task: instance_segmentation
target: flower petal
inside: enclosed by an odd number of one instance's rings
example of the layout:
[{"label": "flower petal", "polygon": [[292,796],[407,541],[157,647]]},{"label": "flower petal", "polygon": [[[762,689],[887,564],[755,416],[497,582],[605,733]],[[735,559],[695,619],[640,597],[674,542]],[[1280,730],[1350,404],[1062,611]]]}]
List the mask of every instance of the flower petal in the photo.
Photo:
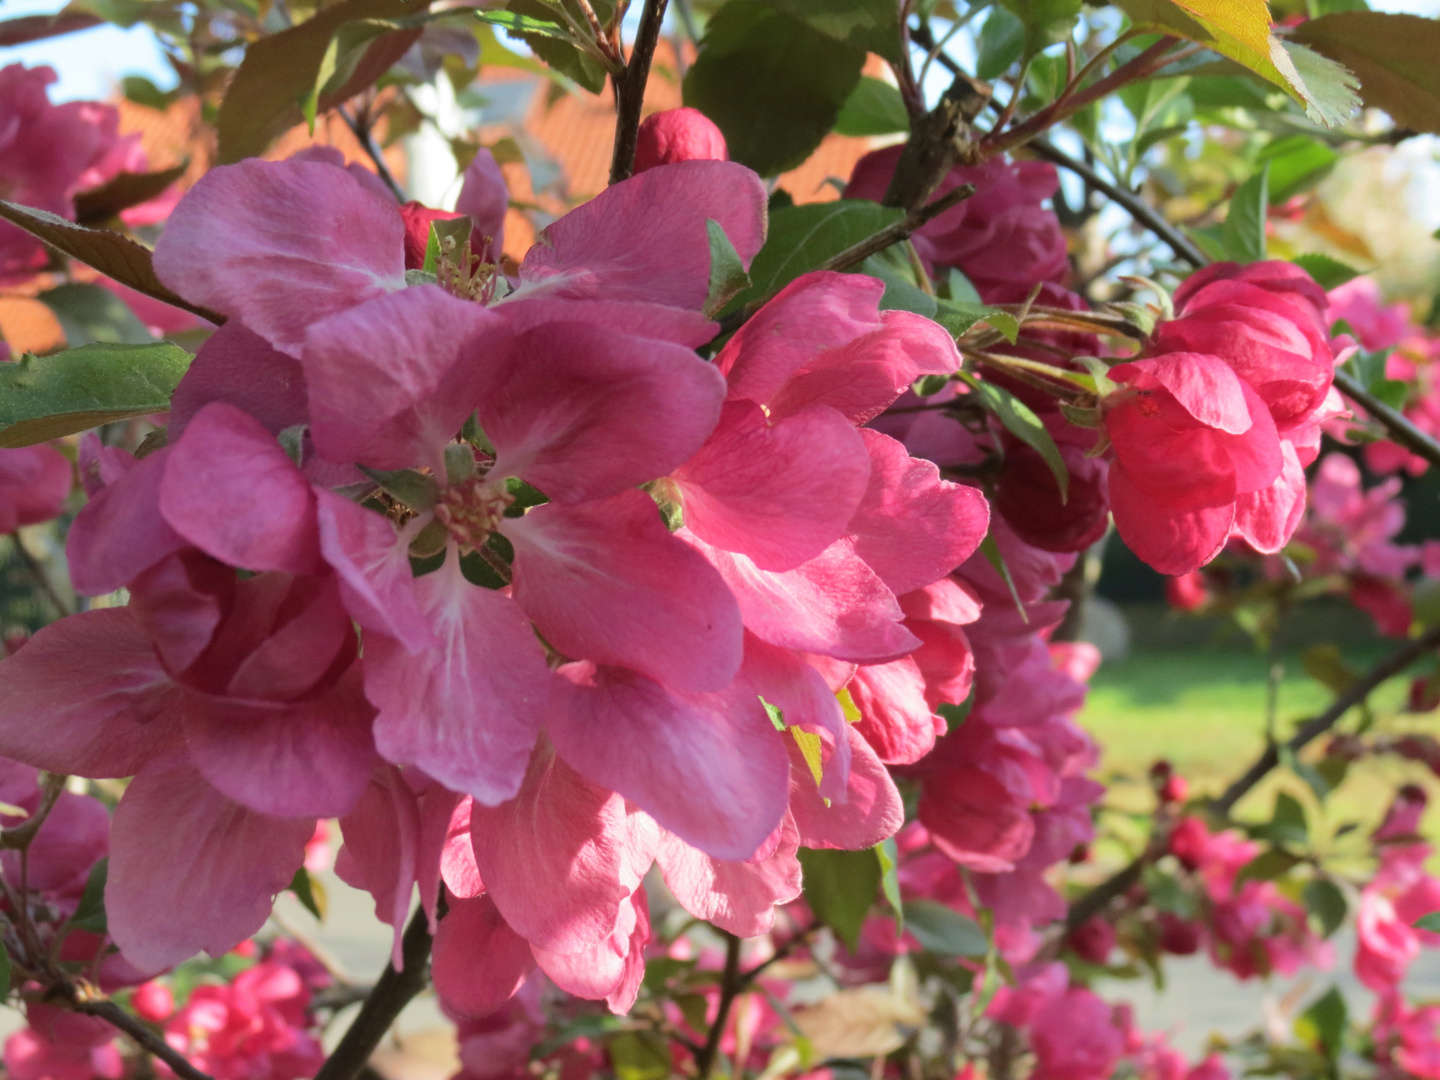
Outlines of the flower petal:
[{"label": "flower petal", "polygon": [[977,489],[942,479],[934,463],[911,457],[904,445],[876,431],[860,430],[872,462],[868,489],[846,531],[853,535],[855,551],[896,595],[912,592],[946,576],[972,555],[985,535],[990,515],[985,499]]},{"label": "flower petal", "polygon": [[546,639],[567,657],[632,668],[681,691],[717,691],[728,685],[739,668],[743,649],[740,613],[722,579],[700,556],[667,531],[651,498],[637,491],[627,491],[601,501],[568,507],[549,505],[534,508],[521,518],[504,520],[500,528],[515,548],[513,594]]},{"label": "flower petal", "polygon": [[815,786],[805,766],[792,760],[790,807],[803,847],[855,850],[871,847],[896,833],[904,823],[904,806],[890,773],[862,737],[850,727],[847,733],[850,740],[851,758],[847,800],[827,805]]},{"label": "flower petal", "polygon": [[179,440],[191,419],[206,405],[215,401],[225,401],[253,417],[272,434],[308,422],[306,382],[300,362],[272,348],[269,343],[237,321],[230,321],[215,331],[200,348],[172,396],[167,433],[170,444]]},{"label": "flower petal", "polygon": [[441,448],[452,440],[472,411],[486,383],[486,373],[509,342],[509,330],[505,321],[480,305],[458,299],[430,284],[386,295],[318,322],[308,332],[301,358],[308,388],[312,436],[319,454],[333,461],[354,462],[383,471],[421,465],[439,468]]},{"label": "flower petal", "polygon": [[16,655],[0,664],[0,755],[60,774],[73,773],[94,778],[130,776],[138,772],[151,757],[179,744],[179,691],[162,668],[135,615],[127,608],[104,608],[69,616],[41,629]]},{"label": "flower petal", "polygon": [[155,763],[133,779],[115,812],[111,837],[110,869],[105,898],[110,932],[126,957],[140,968],[158,970],[170,967],[203,950],[216,959],[259,930],[270,915],[275,895],[288,885],[304,860],[305,845],[315,831],[315,818],[281,819],[258,814],[224,797],[191,768],[172,759]]},{"label": "flower petal", "polygon": [[866,490],[871,464],[860,434],[841,413],[826,407],[805,408],[773,423],[753,401],[727,402],[713,436],[672,477],[682,491],[685,523],[692,532],[714,546],[747,555],[760,569],[778,571],[794,569],[840,538]]},{"label": "flower petal", "polygon": [[784,815],[788,794],[789,758],[757,695],[742,681],[723,693],[681,695],[629,670],[576,663],[561,669],[573,684],[565,709],[559,709],[546,727],[559,753],[578,771],[605,788],[618,792],[691,844],[721,858],[748,859]]},{"label": "flower petal", "polygon": [[313,495],[309,484],[272,435],[259,422],[232,405],[214,401],[194,416],[180,441],[171,446],[159,497],[160,511],[168,525],[192,544],[228,565],[255,571],[277,570],[295,574],[313,573],[321,567]]},{"label": "flower petal", "polygon": [[94,495],[76,516],[66,539],[67,562],[72,585],[81,595],[100,596],[123,587],[144,571],[186,546],[186,541],[165,522],[158,509],[160,490],[171,448],[163,448],[136,463]]},{"label": "flower petal", "polygon": [[559,503],[572,503],[603,498],[669,473],[699,449],[715,426],[725,394],[724,378],[687,348],[667,342],[621,335],[579,322],[551,322],[519,334],[503,361],[477,363],[479,424],[497,449],[496,474],[520,477]]},{"label": "flower petal", "polygon": [[753,937],[768,933],[773,925],[775,908],[798,897],[801,892],[801,868],[796,856],[800,836],[789,813],[777,828],[780,838],[777,848],[761,862],[723,861],[702,852],[669,833],[663,833],[656,857],[667,885],[685,911],[739,937]]},{"label": "flower petal", "polygon": [[1126,544],[1144,561],[1162,574],[1177,576],[1197,569],[1218,554],[1229,534],[1235,515],[1234,504],[1188,511],[1172,509],[1159,504],[1133,484],[1118,463],[1108,473],[1109,494],[1117,531]]},{"label": "flower petal", "polygon": [[228,704],[224,699],[208,700],[190,694],[184,710],[185,736],[191,762],[222,794],[255,811],[278,817],[335,817],[349,812],[363,793],[376,760],[370,725],[374,712],[362,693],[360,669],[354,666],[333,688],[300,703],[266,709]]},{"label": "flower petal", "polygon": [[508,925],[490,896],[482,895],[471,899],[449,898],[447,914],[440,921],[433,948],[432,975],[435,991],[448,1015],[463,1019],[484,1017],[496,1011],[514,995],[536,964],[529,943]]},{"label": "flower petal", "polygon": [[503,802],[518,793],[535,740],[551,706],[553,675],[527,621],[509,597],[469,584],[463,577],[452,553],[440,570],[415,580],[415,595],[440,645],[415,657],[394,639],[368,633],[365,642],[365,689],[379,711],[375,724],[376,745],[382,757],[397,764],[418,766],[440,783],[490,806]]},{"label": "flower petal", "polygon": [[508,923],[533,945],[558,953],[576,953],[604,941],[613,931],[622,905],[639,882],[631,868],[636,856],[628,850],[631,835],[623,799],[590,783],[543,746],[533,754],[523,787],[515,798],[493,809],[477,804],[472,806],[471,831],[476,862],[489,894]]},{"label": "flower petal", "polygon": [[239,319],[281,351],[297,357],[309,325],[384,293],[404,288],[403,224],[397,207],[368,190],[342,168],[315,162],[249,160],[211,170],[187,193],[170,216],[153,258],[159,278],[185,299]]}]

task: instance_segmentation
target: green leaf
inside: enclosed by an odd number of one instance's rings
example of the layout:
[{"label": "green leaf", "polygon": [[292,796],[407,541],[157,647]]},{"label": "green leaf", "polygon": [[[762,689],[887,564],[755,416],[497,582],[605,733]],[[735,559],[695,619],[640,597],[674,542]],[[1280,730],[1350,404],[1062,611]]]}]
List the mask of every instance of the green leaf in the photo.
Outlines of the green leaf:
[{"label": "green leaf", "polygon": [[1324,937],[1328,938],[1334,934],[1344,922],[1348,909],[1348,905],[1344,894],[1334,882],[1324,878],[1318,878],[1307,883],[1302,894],[1307,909],[1319,920]]},{"label": "green leaf", "polygon": [[143,76],[132,75],[123,77],[120,81],[124,97],[131,102],[160,111],[165,110],[179,98],[180,94],[179,88],[164,92],[151,80]]},{"label": "green leaf", "polygon": [[1058,485],[1062,503],[1068,501],[1068,468],[1051,434],[1033,410],[1014,394],[992,383],[976,379],[965,379],[982,404],[997,417],[1008,431],[1037,452],[1049,467]]},{"label": "green leaf", "polygon": [[1116,0],[1116,5],[1130,15],[1135,29],[1177,36],[1206,46],[1283,89],[1303,105],[1317,121],[1329,122],[1315,94],[1307,86],[1290,55],[1271,32],[1269,12],[1265,3],[1230,0]]},{"label": "green leaf", "polygon": [[1026,41],[1026,29],[1024,23],[1011,11],[1003,7],[995,7],[986,18],[978,38],[978,57],[975,70],[977,78],[987,81],[993,81],[1010,69],[1020,58],[1024,50]]},{"label": "green leaf", "polygon": [[1362,272],[1342,262],[1327,255],[1315,253],[1295,257],[1292,262],[1308,273],[1322,289],[1329,291],[1359,276]]},{"label": "green leaf", "polygon": [[67,283],[38,294],[36,298],[49,307],[59,321],[68,345],[74,347],[100,342],[108,343],[143,344],[153,342],[154,337],[129,308],[114,292],[99,285],[87,283]]},{"label": "green leaf", "polygon": [[[304,103],[314,94],[318,76],[332,47],[337,32],[345,24],[359,20],[394,20],[424,12],[428,0],[340,0],[301,23],[250,43],[220,105],[217,123],[219,163],[224,164],[262,154],[274,139],[304,118]],[[377,80],[419,36],[419,28],[382,33],[367,45],[364,57],[356,63],[352,79],[314,104],[318,112],[347,99]]]},{"label": "green leaf", "polygon": [[1359,79],[1359,94],[1365,105],[1386,111],[1398,126],[1422,132],[1440,133],[1440,38],[1440,20],[1412,15],[1365,11],[1343,11],[1308,20],[1296,27],[1289,39],[1349,68]]},{"label": "green leaf", "polygon": [[901,57],[898,14],[900,8],[891,0],[775,0],[776,6],[828,37],[862,51],[873,52],[890,61],[899,61]]},{"label": "green leaf", "polygon": [[463,215],[457,218],[434,220],[430,225],[422,270],[435,275],[443,258],[452,263],[458,263],[461,253],[470,242],[473,222],[469,217]]},{"label": "green leaf", "polygon": [[707,219],[706,224],[711,260],[707,297],[702,311],[706,315],[712,317],[717,313],[737,294],[750,285],[750,278],[736,250],[720,224],[712,219]]},{"label": "green leaf", "polygon": [[881,298],[879,306],[881,310],[905,310],[933,319],[939,310],[936,297],[920,288],[915,268],[910,262],[908,241],[891,246],[869,257],[850,271],[877,278],[885,284],[885,291]]},{"label": "green leaf", "polygon": [[841,135],[860,137],[885,135],[909,131],[909,119],[903,100],[898,89],[885,81],[863,75],[838,114],[834,130]]},{"label": "green leaf", "polygon": [[11,985],[11,970],[8,949],[0,943],[0,1002],[8,997]]},{"label": "green leaf", "polygon": [[107,920],[104,902],[104,898],[108,875],[108,857],[99,859],[91,869],[80,901],[70,920],[70,926],[103,934],[107,929]]},{"label": "green leaf", "polygon": [[903,905],[906,928],[925,949],[945,956],[976,957],[987,955],[990,945],[987,935],[978,922],[939,902],[927,900],[910,900]]},{"label": "green leaf", "polygon": [[[507,31],[508,36],[521,41],[551,68],[593,93],[598,93],[604,88],[607,77],[605,65],[597,58],[571,40],[563,40],[546,33],[512,30]],[[550,21],[555,13],[555,6],[538,0],[507,0],[506,7],[512,12],[542,22]]]},{"label": "green leaf", "polygon": [[610,1039],[606,1045],[611,1065],[617,1080],[665,1080],[672,1074],[672,1059],[668,1045],[664,1038],[655,1033],[647,1031],[625,1031]]},{"label": "green leaf", "polygon": [[1019,323],[1014,315],[1001,309],[987,305],[954,300],[940,300],[935,320],[957,339],[979,322],[984,322],[1002,334],[1009,343],[1014,344],[1018,337]]},{"label": "green leaf", "polygon": [[1240,869],[1236,876],[1235,883],[1236,890],[1246,881],[1252,880],[1263,881],[1271,881],[1282,877],[1302,861],[1299,857],[1278,849],[1269,849],[1262,852]]},{"label": "green leaf", "polygon": [[1339,159],[1339,154],[1327,144],[1307,135],[1292,135],[1274,140],[1259,153],[1259,160],[1269,163],[1269,198],[1272,203],[1283,203],[1294,195],[1314,185],[1327,174]]},{"label": "green leaf", "polygon": [[557,21],[540,19],[510,11],[477,11],[473,12],[475,19],[504,28],[513,35],[519,37],[525,34],[536,35],[574,43],[573,36],[567,26]]},{"label": "green leaf", "polygon": [[1440,912],[1433,912],[1420,917],[1414,924],[1414,928],[1434,933],[1440,933]]},{"label": "green leaf", "polygon": [[1287,40],[1282,45],[1307,91],[1306,112],[1312,120],[1330,127],[1338,127],[1358,111],[1362,101],[1357,94],[1358,80],[1348,68],[1301,44]]},{"label": "green leaf", "polygon": [[856,948],[861,927],[875,901],[881,877],[880,864],[873,850],[851,851],[800,848],[797,856],[802,866],[804,898],[819,922],[830,927],[850,949]]},{"label": "green leaf", "polygon": [[86,430],[102,424],[168,411],[171,395],[193,358],[184,350],[167,342],[143,345],[94,344],[45,357],[25,355],[17,362],[0,365],[0,447],[27,446]]},{"label": "green leaf", "polygon": [[218,325],[225,321],[223,316],[186,302],[161,283],[153,270],[151,250],[121,234],[110,230],[89,228],[66,220],[48,212],[0,200],[0,217],[12,222],[53,248],[148,296],[196,314]]},{"label": "green leaf", "polygon": [[879,862],[881,891],[895,915],[897,933],[903,933],[904,927],[903,904],[898,876],[898,849],[892,836],[883,841],[873,849]]},{"label": "green leaf", "polygon": [[993,534],[988,533],[980,545],[980,550],[1005,583],[1023,623],[1028,624],[1028,613],[1018,593],[1015,583]]},{"label": "green leaf", "polygon": [[389,471],[373,470],[363,466],[357,467],[391,496],[417,511],[424,512],[435,508],[438,496],[437,483],[432,476],[407,469]]},{"label": "green leaf", "polygon": [[750,271],[751,287],[736,296],[728,306],[732,309],[770,296],[798,277],[816,268],[830,258],[904,217],[904,210],[883,207],[867,200],[838,200],[781,208],[771,212],[766,243],[752,261]]},{"label": "green leaf", "polygon": [[1309,648],[1302,653],[1301,660],[1302,668],[1309,676],[1334,693],[1340,694],[1349,690],[1359,676],[1344,660],[1340,649],[1334,645],[1317,645]]},{"label": "green leaf", "polygon": [[1235,261],[1245,263],[1263,260],[1266,256],[1266,241],[1265,230],[1268,205],[1268,183],[1269,167],[1268,163],[1238,187],[1231,198],[1222,233],[1222,241],[1229,257]]},{"label": "green leaf", "polygon": [[957,730],[967,719],[974,705],[975,696],[973,690],[960,704],[942,703],[936,707],[936,714],[946,721],[947,733]]},{"label": "green leaf", "polygon": [[305,867],[301,866],[296,872],[288,888],[292,891],[306,909],[319,921],[325,921],[325,894],[319,882],[314,880]]},{"label": "green leaf", "polygon": [[1308,1043],[1330,1061],[1337,1060],[1342,1048],[1348,1019],[1348,1010],[1344,999],[1337,987],[1333,986],[1298,1017],[1295,1024],[1295,1033],[1303,1041]]},{"label": "green leaf", "polygon": [[1268,826],[1269,837],[1276,842],[1298,846],[1303,845],[1308,841],[1308,824],[1304,808],[1297,799],[1285,792],[1278,792],[1276,797],[1271,821]]},{"label": "green leaf", "polygon": [[1028,59],[1048,47],[1066,39],[1073,33],[1081,8],[1081,0],[999,0],[1002,5],[1020,19],[1024,32],[1024,42],[1021,59]]},{"label": "green leaf", "polygon": [[766,176],[779,174],[803,162],[834,126],[840,111],[858,84],[866,52],[829,36],[764,0],[730,0],[710,20],[697,58],[684,79],[684,104],[697,108],[717,124],[726,138],[731,158]]},{"label": "green leaf", "polygon": [[74,201],[78,223],[84,225],[97,225],[116,217],[121,211],[158,197],[187,172],[189,164],[187,160],[169,169],[143,173],[120,172],[102,185],[76,194]]}]

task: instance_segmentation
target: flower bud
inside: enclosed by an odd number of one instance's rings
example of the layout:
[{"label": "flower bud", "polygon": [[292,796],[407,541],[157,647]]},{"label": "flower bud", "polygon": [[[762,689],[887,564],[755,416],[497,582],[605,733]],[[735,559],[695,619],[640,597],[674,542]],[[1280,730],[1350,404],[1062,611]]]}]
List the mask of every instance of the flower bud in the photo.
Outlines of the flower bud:
[{"label": "flower bud", "polygon": [[685,107],[652,114],[641,123],[637,138],[634,172],[638,174],[656,166],[692,160],[728,160],[728,151],[724,136],[716,125],[696,109]]}]

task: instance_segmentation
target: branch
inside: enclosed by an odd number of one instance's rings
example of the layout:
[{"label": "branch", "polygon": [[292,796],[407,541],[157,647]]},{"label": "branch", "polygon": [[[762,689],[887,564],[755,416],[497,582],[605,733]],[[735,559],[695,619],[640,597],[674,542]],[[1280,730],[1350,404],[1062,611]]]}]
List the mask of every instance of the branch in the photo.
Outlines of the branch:
[{"label": "branch", "polygon": [[1399,411],[1392,408],[1372,395],[1347,372],[1338,368],[1334,371],[1334,382],[1344,395],[1362,407],[1369,415],[1382,423],[1395,441],[1414,453],[1425,458],[1433,465],[1440,466],[1440,443],[1417,427]]},{"label": "branch", "polygon": [[629,61],[624,73],[612,77],[616,99],[617,123],[609,183],[614,184],[629,178],[633,173],[635,154],[644,96],[654,52],[659,38],[668,0],[646,0]]},{"label": "branch", "polygon": [[742,990],[744,985],[739,970],[741,940],[736,936],[726,931],[727,951],[716,1018],[709,1031],[707,1041],[695,1061],[698,1080],[707,1080],[713,1069],[723,1035],[734,1000]]},{"label": "branch", "polygon": [[58,988],[66,995],[71,1008],[75,1011],[103,1019],[124,1033],[141,1048],[162,1061],[178,1076],[188,1080],[213,1080],[209,1075],[199,1070],[152,1029],[120,1008],[108,999],[85,1000],[76,986],[67,983]]},{"label": "branch", "polygon": [[1037,155],[1074,173],[1081,178],[1091,187],[1105,194],[1172,248],[1176,255],[1198,269],[1209,262],[1198,247],[1175,226],[1135,193],[1104,178],[1086,163],[1071,157],[1043,138],[1035,138],[1028,145]]},{"label": "branch", "polygon": [[[1436,626],[1377,664],[1350,688],[1338,696],[1325,711],[1302,725],[1284,746],[1290,753],[1296,753],[1335,725],[1349,709],[1364,701],[1373,690],[1386,680],[1400,673],[1426,653],[1440,648],[1440,626]],[[1166,846],[1162,838],[1156,837],[1143,854],[1072,904],[1067,915],[1066,928],[1073,929],[1102,911],[1113,899],[1124,894],[1140,877],[1144,866],[1162,854]],[[1241,776],[1209,806],[1218,814],[1228,816],[1233,807],[1280,763],[1280,747],[1272,743]]]},{"label": "branch", "polygon": [[423,906],[415,913],[406,929],[402,942],[403,971],[398,971],[388,964],[354,1021],[336,1048],[316,1075],[315,1080],[352,1080],[364,1069],[371,1055],[403,1009],[425,987],[432,940]]},{"label": "branch", "polygon": [[362,123],[359,118],[354,118],[341,106],[337,111],[371,160],[376,167],[377,173],[380,178],[390,190],[398,202],[403,204],[406,200],[400,187],[383,158],[383,154],[373,138],[367,114],[366,122]]},{"label": "branch", "polygon": [[26,547],[18,532],[11,535],[12,546],[37,586],[56,611],[58,616],[63,617],[72,613],[72,608],[60,595],[48,573],[37,557]]},{"label": "branch", "polygon": [[878,231],[828,259],[816,267],[815,271],[841,271],[857,265],[872,255],[907,239],[931,220],[973,195],[975,191],[974,185],[966,184],[960,186],[938,199],[910,213],[903,219]]}]

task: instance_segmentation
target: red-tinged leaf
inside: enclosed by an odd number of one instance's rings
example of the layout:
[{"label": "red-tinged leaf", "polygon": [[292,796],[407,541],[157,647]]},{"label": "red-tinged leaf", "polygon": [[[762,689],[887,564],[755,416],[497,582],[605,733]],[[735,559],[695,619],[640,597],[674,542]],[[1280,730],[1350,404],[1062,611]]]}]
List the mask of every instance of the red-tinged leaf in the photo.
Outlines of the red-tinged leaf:
[{"label": "red-tinged leaf", "polygon": [[75,195],[77,222],[82,225],[96,225],[109,220],[124,210],[158,197],[184,174],[189,165],[188,161],[169,169],[144,173],[121,172],[102,185]]},{"label": "red-tinged leaf", "polygon": [[[251,43],[223,99],[218,118],[219,162],[229,163],[261,154],[277,136],[303,119],[301,102],[314,92],[316,79],[337,30],[353,21],[401,19],[425,13],[425,0],[340,0],[301,24]],[[352,73],[335,95],[325,95],[319,104],[326,109],[354,94],[379,77],[413,41],[417,30],[398,30],[375,39]]]},{"label": "red-tinged leaf", "polygon": [[0,215],[57,250],[148,296],[191,312],[217,325],[226,321],[224,316],[187,302],[169,290],[157,277],[152,266],[153,254],[149,248],[115,231],[91,228],[66,220],[46,211],[0,200]]},{"label": "red-tinged leaf", "polygon": [[1440,133],[1440,20],[1411,15],[1366,11],[1346,11],[1312,19],[1298,26],[1290,38],[1347,67],[1360,79],[1360,95],[1366,105],[1385,110],[1399,126],[1423,132]]},{"label": "red-tinged leaf", "polygon": [[66,34],[100,25],[104,20],[90,13],[62,11],[52,15],[30,15],[0,21],[0,47],[9,47]]}]

